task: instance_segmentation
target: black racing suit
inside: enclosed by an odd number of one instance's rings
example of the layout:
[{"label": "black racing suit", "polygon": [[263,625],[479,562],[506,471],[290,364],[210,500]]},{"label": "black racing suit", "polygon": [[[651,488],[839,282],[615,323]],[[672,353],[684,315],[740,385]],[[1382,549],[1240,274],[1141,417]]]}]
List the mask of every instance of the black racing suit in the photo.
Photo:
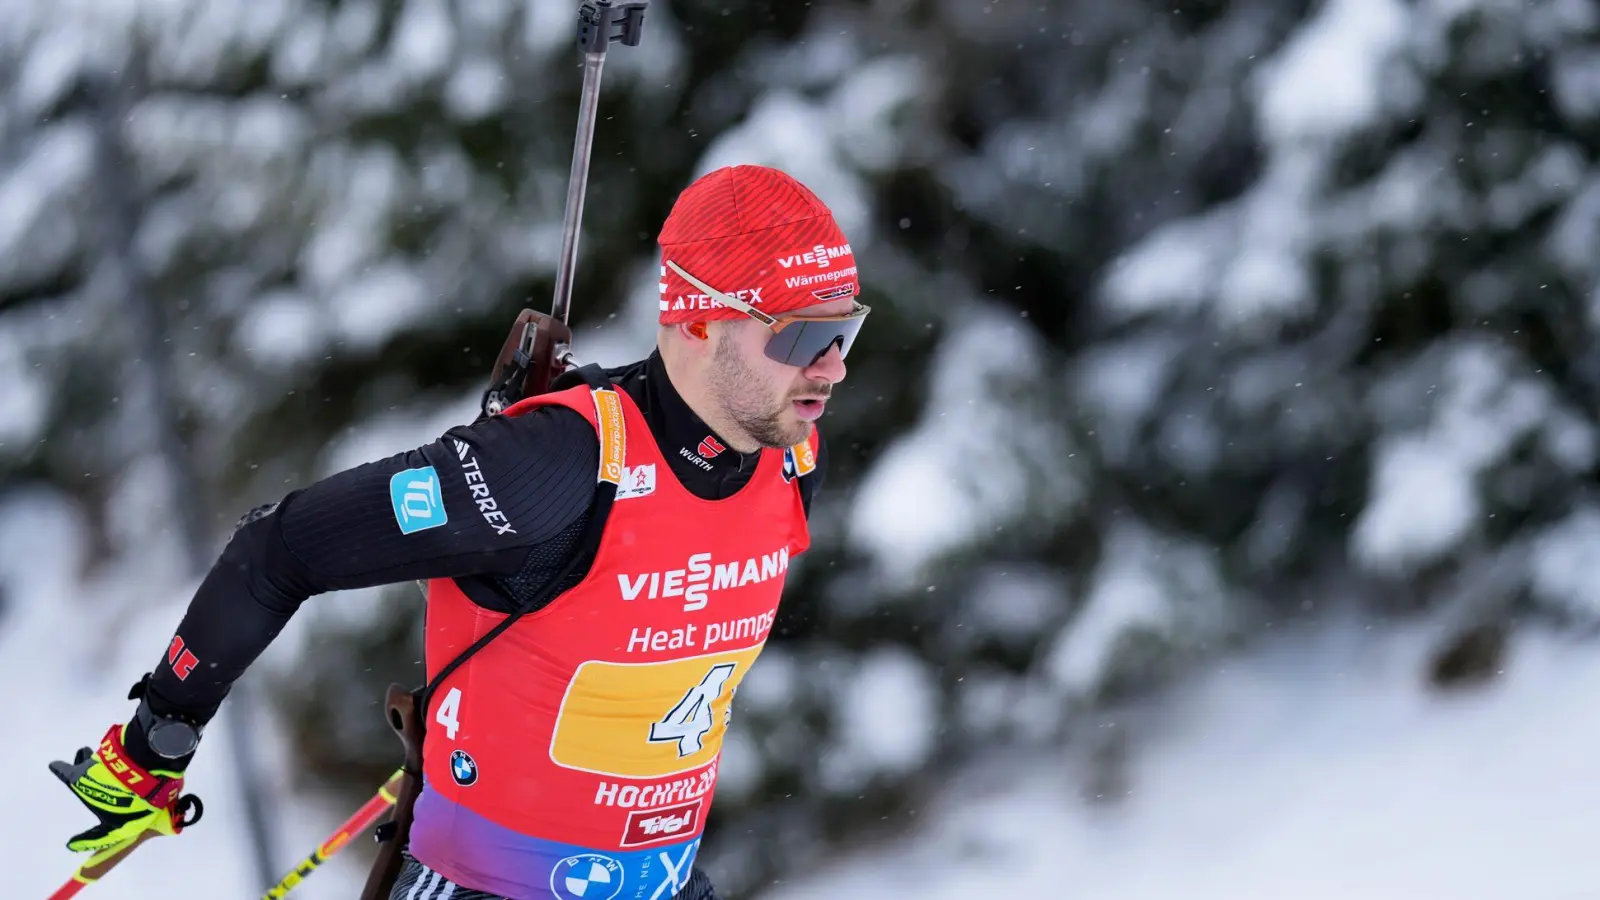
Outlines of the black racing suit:
[{"label": "black racing suit", "polygon": [[[578,546],[593,497],[600,445],[593,425],[573,410],[551,405],[514,418],[496,417],[453,428],[428,445],[340,472],[246,515],[197,591],[177,629],[184,653],[164,653],[149,681],[144,700],[156,714],[206,723],[213,717],[233,683],[281,631],[300,604],[314,594],[417,580],[453,578],[473,602],[505,613],[542,590]],[[707,500],[727,498],[746,484],[754,472],[759,454],[742,454],[727,447],[689,407],[673,387],[658,352],[635,363],[607,371],[607,375],[636,402],[677,479],[692,493]],[[438,470],[449,525],[405,534],[396,526],[389,488],[392,474],[428,465]],[[408,857],[394,896],[399,900],[450,895],[463,900],[487,896],[452,887]],[[497,510],[487,515],[474,499],[457,453],[447,448],[455,438],[470,444],[481,480],[494,485]],[[149,768],[173,768],[173,763],[152,754],[135,719],[124,738],[132,758]],[[826,446],[819,448],[816,471],[800,482],[807,513],[827,461]],[[698,872],[680,897],[710,898],[709,881]],[[577,572],[563,590],[582,580]]]}]

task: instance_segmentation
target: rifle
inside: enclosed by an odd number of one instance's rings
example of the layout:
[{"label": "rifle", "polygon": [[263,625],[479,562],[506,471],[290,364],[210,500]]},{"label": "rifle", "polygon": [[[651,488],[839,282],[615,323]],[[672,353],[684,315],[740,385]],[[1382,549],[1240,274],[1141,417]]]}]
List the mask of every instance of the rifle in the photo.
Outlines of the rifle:
[{"label": "rifle", "polygon": [[[522,398],[546,393],[555,379],[576,365],[571,349],[572,336],[568,320],[582,213],[586,192],[601,75],[607,47],[615,40],[632,47],[639,43],[647,0],[589,0],[580,7],[577,43],[584,54],[584,77],[565,209],[562,252],[558,264],[552,311],[548,314],[522,308],[498,355],[481,402],[480,420],[498,415]],[[361,896],[362,900],[387,900],[399,875],[403,851],[408,844],[414,804],[422,785],[422,754],[428,698],[441,681],[517,619],[519,613],[511,615],[442,668],[423,688],[413,689],[391,683],[385,695],[385,718],[402,743],[404,764],[392,816],[374,832],[380,848]]]}]

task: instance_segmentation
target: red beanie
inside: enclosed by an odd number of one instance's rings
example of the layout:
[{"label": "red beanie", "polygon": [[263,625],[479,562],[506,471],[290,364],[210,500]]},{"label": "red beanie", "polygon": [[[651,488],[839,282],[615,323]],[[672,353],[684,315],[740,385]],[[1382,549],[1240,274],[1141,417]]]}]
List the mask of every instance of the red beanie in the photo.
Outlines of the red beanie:
[{"label": "red beanie", "polygon": [[762,166],[744,165],[718,169],[697,179],[679,195],[657,239],[661,249],[660,324],[739,318],[745,314],[716,302],[666,265],[669,259],[703,283],[772,315],[858,294],[857,270],[851,248],[828,208],[808,188],[781,171]]}]

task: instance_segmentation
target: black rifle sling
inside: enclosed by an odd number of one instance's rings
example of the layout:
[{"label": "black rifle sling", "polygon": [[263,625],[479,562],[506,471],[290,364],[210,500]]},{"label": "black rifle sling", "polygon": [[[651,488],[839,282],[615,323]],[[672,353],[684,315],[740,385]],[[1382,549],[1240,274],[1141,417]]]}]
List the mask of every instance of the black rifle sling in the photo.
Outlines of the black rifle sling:
[{"label": "black rifle sling", "polygon": [[[578,544],[558,573],[536,594],[518,606],[512,613],[441,668],[419,693],[416,699],[418,718],[423,721],[433,694],[447,677],[526,614],[544,607],[575,573],[587,570],[599,548],[603,533],[618,487],[615,483],[598,479],[588,518]],[[592,389],[617,389],[598,365],[589,364],[565,374],[576,374]]]}]

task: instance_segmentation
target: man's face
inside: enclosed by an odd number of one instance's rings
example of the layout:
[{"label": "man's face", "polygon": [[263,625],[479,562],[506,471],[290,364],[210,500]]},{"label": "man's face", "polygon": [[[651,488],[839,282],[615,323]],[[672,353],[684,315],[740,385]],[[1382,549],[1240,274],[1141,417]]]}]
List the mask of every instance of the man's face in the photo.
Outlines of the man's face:
[{"label": "man's face", "polygon": [[[824,404],[834,385],[844,380],[846,368],[837,346],[831,348],[813,364],[802,369],[769,359],[763,351],[772,332],[760,323],[750,320],[727,321],[718,331],[710,371],[710,389],[716,402],[723,408],[734,425],[763,447],[786,448],[807,438],[811,423],[823,414]],[[849,298],[808,307],[803,314],[809,316],[845,315],[852,310],[854,301]]]}]

